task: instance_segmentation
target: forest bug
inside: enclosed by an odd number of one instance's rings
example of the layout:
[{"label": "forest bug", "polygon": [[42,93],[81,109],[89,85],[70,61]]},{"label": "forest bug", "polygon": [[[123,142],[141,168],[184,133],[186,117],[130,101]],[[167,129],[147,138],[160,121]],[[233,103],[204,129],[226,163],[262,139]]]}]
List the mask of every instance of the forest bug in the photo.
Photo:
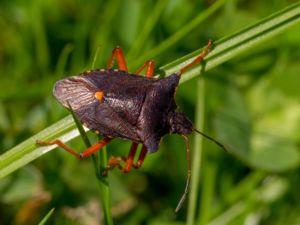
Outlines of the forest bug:
[{"label": "forest bug", "polygon": [[[122,51],[120,47],[116,47],[113,51],[106,70],[97,70],[87,71],[79,75],[70,77],[60,80],[55,84],[53,92],[58,101],[67,108],[71,107],[83,125],[95,132],[103,135],[103,139],[85,150],[79,154],[67,146],[59,140],[45,141],[36,141],[41,145],[49,145],[56,144],[78,158],[85,158],[97,151],[107,144],[114,138],[119,138],[129,140],[133,142],[127,157],[117,157],[111,156],[104,174],[109,170],[116,167],[125,173],[130,171],[132,167],[137,168],[141,167],[147,153],[152,153],[158,151],[160,141],[165,134],[170,133],[174,133],[181,134],[184,138],[187,147],[188,167],[188,176],[185,191],[176,209],[177,212],[182,204],[188,191],[189,182],[191,174],[190,163],[190,151],[188,139],[186,135],[194,131],[203,135],[225,149],[222,144],[210,137],[195,129],[191,121],[181,112],[176,112],[177,106],[174,99],[175,92],[182,74],[191,67],[201,62],[212,46],[212,41],[209,41],[205,49],[191,63],[187,65],[178,72],[162,79],[152,79],[154,70],[154,61],[147,61],[133,74],[128,73],[126,62]],[[143,145],[140,154],[136,163],[134,163],[134,158],[139,143]],[[118,63],[119,70],[113,70],[112,68],[115,57]],[[137,75],[146,68],[146,77],[139,76]],[[125,165],[121,166],[121,161],[125,161]]]}]

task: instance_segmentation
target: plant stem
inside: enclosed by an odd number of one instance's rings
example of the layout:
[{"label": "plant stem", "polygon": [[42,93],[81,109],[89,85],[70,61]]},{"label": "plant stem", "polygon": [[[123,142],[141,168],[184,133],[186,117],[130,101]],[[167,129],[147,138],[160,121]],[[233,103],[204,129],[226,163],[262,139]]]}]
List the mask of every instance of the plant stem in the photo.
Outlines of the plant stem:
[{"label": "plant stem", "polygon": [[[100,194],[100,198],[104,214],[104,216],[105,224],[109,225],[113,225],[113,221],[111,211],[111,201],[110,197],[109,184],[107,180],[107,177],[103,177],[102,175],[102,179],[99,180],[102,182],[99,182]],[[104,171],[106,167],[107,163],[107,149],[105,146],[99,153],[99,158],[100,158],[99,162],[100,166],[100,171]]]},{"label": "plant stem", "polygon": [[[214,43],[214,48],[205,59],[205,70],[211,69],[232,58],[240,54],[250,48],[282,32],[293,25],[300,21],[300,1],[278,12],[273,14],[254,24],[232,35],[230,35],[215,42]],[[165,76],[175,73],[185,66],[193,61],[197,55],[199,55],[203,48],[174,61],[160,68],[160,69]],[[199,71],[203,69],[204,64],[201,64],[186,72],[181,79],[181,83],[191,79],[199,74]]]},{"label": "plant stem", "polygon": [[[192,173],[191,186],[190,190],[188,207],[187,216],[187,225],[193,225],[195,220],[195,215],[197,208],[197,204],[199,185],[200,180],[202,163],[201,158],[202,160],[203,146],[203,137],[200,135],[195,135],[194,142],[194,146],[192,154],[193,154],[192,161]],[[195,119],[195,127],[198,129],[203,130],[204,128],[205,102],[205,83],[204,79],[199,79],[197,85],[197,95]]]},{"label": "plant stem", "polygon": [[[201,23],[219,9],[222,5],[226,3],[227,0],[219,0],[207,9],[199,14],[199,15],[190,22],[180,29],[174,34],[164,41],[140,57],[138,58],[144,59],[148,59],[153,58],[173,45],[181,39],[185,37],[187,35]],[[134,67],[142,63],[141,60],[137,60],[135,64],[134,63]]]},{"label": "plant stem", "polygon": [[[300,21],[300,1],[276,13],[241,31],[215,42],[214,48],[205,59],[205,64],[199,65],[188,71],[181,78],[180,82],[184,82],[189,80],[198,75],[200,70],[205,65],[205,70],[209,70],[226,61],[240,54],[244,51],[282,32]],[[37,140],[47,140],[59,138],[61,140],[65,142],[79,135],[76,129],[71,117],[66,117],[53,125],[28,139],[0,156],[0,178],[1,178],[12,172],[51,150],[55,148],[55,146],[50,146],[42,147],[35,144]],[[203,49],[200,49],[160,68],[160,75],[168,76],[169,75],[177,72],[192,61]]]}]

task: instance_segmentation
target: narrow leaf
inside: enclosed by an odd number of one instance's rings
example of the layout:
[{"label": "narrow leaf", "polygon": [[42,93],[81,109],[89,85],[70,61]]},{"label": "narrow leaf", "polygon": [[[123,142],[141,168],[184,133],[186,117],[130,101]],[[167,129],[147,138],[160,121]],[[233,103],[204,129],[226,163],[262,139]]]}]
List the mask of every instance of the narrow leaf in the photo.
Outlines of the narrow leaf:
[{"label": "narrow leaf", "polygon": [[[206,58],[205,61],[205,70],[211,69],[224,62],[240,54],[246,50],[286,30],[286,29],[299,22],[300,18],[300,1],[270,16],[243,30],[215,42],[214,48]],[[5,176],[35,159],[55,148],[55,146],[50,146],[42,147],[35,144],[37,140],[48,140],[58,138],[63,141],[66,142],[79,135],[79,134],[70,115],[37,134],[11,149],[7,152],[0,156],[0,178]],[[160,68],[161,72],[167,76],[178,71],[193,60],[196,55],[200,53],[202,49],[200,49],[186,56]],[[180,82],[184,82],[198,75],[204,64],[201,64],[186,72]]]}]

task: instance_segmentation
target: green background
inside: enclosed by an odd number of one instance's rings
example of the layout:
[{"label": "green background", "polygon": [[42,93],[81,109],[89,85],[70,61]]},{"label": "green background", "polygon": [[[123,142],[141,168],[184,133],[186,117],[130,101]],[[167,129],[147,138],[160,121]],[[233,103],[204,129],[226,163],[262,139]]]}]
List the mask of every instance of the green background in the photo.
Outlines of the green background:
[{"label": "green background", "polygon": [[[300,53],[299,49],[300,25],[296,26],[256,46],[215,68],[204,73],[204,79],[194,78],[180,85],[176,97],[180,110],[186,113],[192,121],[197,121],[196,127],[215,137],[228,147],[229,154],[210,142],[204,141],[203,147],[197,135],[191,135],[193,161],[199,168],[192,173],[194,180],[199,179],[200,185],[176,216],[174,210],[184,188],[187,169],[185,146],[181,136],[168,134],[163,140],[159,151],[147,157],[142,168],[123,175],[118,170],[110,171],[109,184],[114,224],[184,224],[187,219],[189,224],[193,224],[193,212],[195,216],[195,224],[300,224],[299,166],[300,116],[299,87]],[[55,81],[70,75],[75,75],[91,68],[95,52],[99,49],[95,67],[104,69],[113,48],[118,45],[122,47],[127,59],[129,70],[133,72],[148,58],[154,59],[158,68],[206,45],[208,39],[217,40],[238,31],[295,2],[286,0],[258,1],[185,1],[181,0],[143,1],[134,0],[92,1],[64,1],[52,0],[22,1],[0,1],[0,150],[1,154],[69,114],[52,96],[52,88]],[[47,224],[101,224],[103,220],[98,187],[91,160],[80,161],[63,151],[56,149],[0,180],[0,224],[38,224],[52,207],[55,211]],[[109,155],[127,155],[130,142],[116,140],[106,148]],[[200,23],[195,19],[216,3],[221,7]],[[78,138],[67,144],[79,151],[85,148],[82,139]],[[188,28],[188,32],[180,38],[180,32]],[[89,133],[91,140],[97,141],[95,134]],[[189,29],[189,25],[193,20],[197,25]],[[173,41],[170,45],[162,44],[169,40]]]}]

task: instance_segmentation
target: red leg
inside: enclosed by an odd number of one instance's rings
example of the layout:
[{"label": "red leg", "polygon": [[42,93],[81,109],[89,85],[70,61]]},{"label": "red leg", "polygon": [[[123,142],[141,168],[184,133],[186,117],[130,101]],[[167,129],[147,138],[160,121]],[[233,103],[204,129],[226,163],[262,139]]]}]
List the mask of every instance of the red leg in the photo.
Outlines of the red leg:
[{"label": "red leg", "polygon": [[[109,160],[108,165],[104,172],[102,173],[105,177],[107,175],[108,171],[114,168],[115,167],[119,168],[123,173],[128,173],[131,169],[138,145],[138,144],[133,142],[132,144],[127,158],[125,157],[119,157],[111,156]],[[125,166],[123,168],[120,164],[122,160],[123,161],[125,162]]]},{"label": "red leg", "polygon": [[[143,146],[138,160],[136,164],[133,163],[135,153],[138,146],[138,144],[137,143],[133,143],[131,147],[130,152],[126,161],[125,167],[123,168],[122,172],[126,173],[130,171],[132,167],[132,166],[137,169],[140,168],[143,162],[147,152],[145,146]],[[155,62],[151,60],[148,60],[134,73],[138,75],[141,72],[146,68],[146,71],[145,76],[150,78],[153,77],[154,71]]]},{"label": "red leg", "polygon": [[141,151],[141,152],[138,159],[137,163],[133,165],[136,169],[140,168],[142,165],[146,156],[147,152],[147,150],[145,146],[143,144]]},{"label": "red leg", "polygon": [[104,138],[90,147],[85,150],[81,153],[80,154],[80,158],[85,158],[89,156],[102,148],[110,142],[113,138],[106,137]]},{"label": "red leg", "polygon": [[[119,157],[111,156],[107,167],[103,173],[104,176],[107,175],[108,171],[116,167],[122,171],[120,172],[126,173],[130,172],[131,168],[133,167],[137,169],[141,167],[145,158],[146,154],[147,154],[147,150],[145,146],[142,147],[141,152],[138,159],[137,163],[134,163],[134,159],[137,149],[138,145],[137,143],[133,143],[131,147],[130,151],[127,158],[123,157]],[[120,165],[122,161],[126,163],[125,164],[123,168],[121,165]]]},{"label": "red leg", "polygon": [[137,143],[133,143],[130,150],[127,160],[126,160],[124,168],[122,170],[123,173],[127,173],[131,171],[132,166],[136,169],[140,168],[142,165],[147,153],[147,150],[145,146],[142,146],[142,147],[137,163],[134,163],[134,156],[135,156],[138,145]]},{"label": "red leg", "polygon": [[120,165],[121,161],[126,161],[126,158],[124,157],[119,157],[111,156],[109,159],[108,164],[106,168],[102,173],[103,176],[107,176],[108,171],[116,167],[122,171],[122,166]]},{"label": "red leg", "polygon": [[112,54],[108,62],[107,69],[111,69],[113,65],[114,59],[116,58],[118,64],[118,68],[121,70],[128,71],[127,65],[126,62],[125,57],[121,48],[119,47],[117,47],[113,49]]},{"label": "red leg", "polygon": [[38,140],[37,143],[37,144],[42,145],[53,145],[55,144],[62,148],[73,155],[78,158],[85,158],[89,156],[95,152],[99,150],[106,145],[112,140],[112,138],[106,137],[105,138],[98,142],[93,145],[85,150],[81,153],[78,153],[76,152],[72,149],[59,140],[46,141],[42,141]]},{"label": "red leg", "polygon": [[134,158],[137,150],[138,144],[136,143],[132,143],[128,156],[126,160],[124,168],[122,170],[123,173],[127,173],[130,172],[131,168],[133,164]]},{"label": "red leg", "polygon": [[[134,157],[136,153],[138,145],[137,143],[132,143],[129,153],[128,157],[127,158],[123,157],[119,157],[111,156],[107,167],[103,173],[103,175],[107,175],[108,171],[109,170],[115,167],[119,168],[123,173],[127,173],[131,170],[132,166],[135,168],[140,168],[145,158],[147,151],[147,150],[143,145],[140,155],[136,164],[134,164]],[[116,47],[113,51],[108,63],[108,69],[111,69],[113,64],[114,58],[116,57],[119,67],[120,70],[123,70],[128,71],[125,58],[121,48],[120,47]],[[145,76],[148,77],[153,77],[154,69],[154,61],[150,60],[144,63],[135,73],[135,74],[139,74],[141,72],[146,68],[146,71]],[[125,161],[125,166],[122,168],[121,164],[120,166],[121,161]]]},{"label": "red leg", "polygon": [[[146,71],[145,76],[150,78],[153,77],[154,69],[155,64],[154,61],[150,60],[147,61],[134,73],[138,75],[141,72],[146,68]],[[129,161],[127,161],[124,169],[122,170],[124,171],[129,172],[133,164],[133,160]],[[135,144],[136,145],[135,148],[137,148],[137,144],[135,143],[133,143],[131,147],[131,150]],[[143,146],[141,154],[142,154],[144,147],[145,146]],[[139,163],[141,155],[139,157],[138,163]],[[140,166],[137,167],[134,165],[135,168],[139,168]]]},{"label": "red leg", "polygon": [[131,168],[134,167],[136,169],[140,168],[142,165],[147,153],[147,150],[145,146],[142,147],[137,163],[134,163],[134,156],[135,156],[138,145],[137,143],[133,143],[130,150],[129,154],[126,161],[125,160],[125,165],[123,169],[122,170],[123,173],[127,173],[130,172]]},{"label": "red leg", "polygon": [[203,59],[207,54],[209,50],[213,44],[213,43],[210,39],[205,49],[201,52],[199,56],[195,58],[192,62],[184,67],[179,71],[178,75],[180,75],[189,69],[193,66],[201,62]]},{"label": "red leg", "polygon": [[141,72],[146,68],[146,71],[145,76],[150,78],[153,77],[154,69],[155,64],[154,61],[150,60],[147,61],[134,73],[138,75]]}]

